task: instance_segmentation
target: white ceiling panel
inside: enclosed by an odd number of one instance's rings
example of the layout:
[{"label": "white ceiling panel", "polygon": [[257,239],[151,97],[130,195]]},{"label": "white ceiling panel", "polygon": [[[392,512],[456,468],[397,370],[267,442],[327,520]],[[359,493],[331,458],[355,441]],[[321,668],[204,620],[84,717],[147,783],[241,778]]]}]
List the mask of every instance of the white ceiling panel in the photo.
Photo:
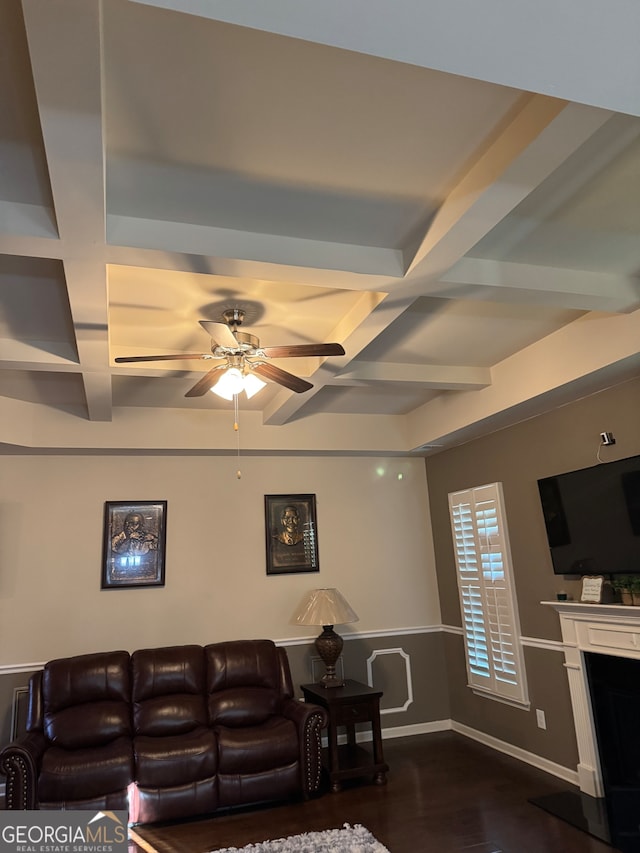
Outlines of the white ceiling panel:
[{"label": "white ceiling panel", "polygon": [[[209,369],[226,361],[199,321],[223,323],[226,310],[244,311],[240,335],[254,335],[252,355],[236,350],[240,365],[259,361],[276,370],[256,397],[237,399],[251,425],[242,432],[247,452],[356,452],[366,422],[367,452],[427,452],[507,424],[529,415],[627,379],[637,363],[640,314],[640,120],[597,60],[576,68],[576,54],[591,44],[593,20],[573,28],[561,86],[544,79],[546,63],[527,64],[537,23],[560,36],[555,8],[514,6],[505,20],[490,4],[477,27],[477,44],[495,41],[494,53],[464,50],[472,16],[443,33],[428,62],[426,45],[459,1],[436,22],[432,5],[400,4],[385,31],[389,8],[380,0],[374,25],[359,3],[350,9],[349,28],[336,26],[345,13],[330,3],[321,22],[309,4],[296,4],[296,15],[275,21],[286,0],[259,9],[240,2],[224,12],[222,2],[101,0],[0,3],[0,409],[0,443],[35,450],[72,446],[107,452],[132,448],[185,453],[229,445],[227,429],[235,405],[208,393]],[[264,354],[261,347],[319,346],[339,343],[345,355]],[[426,15],[434,26],[392,47],[396,35]],[[603,12],[601,32],[612,32],[635,11]],[[539,376],[540,365],[557,364],[559,351],[566,369]],[[561,64],[560,43],[553,42],[545,59]],[[450,63],[437,60],[447,42]]]}]

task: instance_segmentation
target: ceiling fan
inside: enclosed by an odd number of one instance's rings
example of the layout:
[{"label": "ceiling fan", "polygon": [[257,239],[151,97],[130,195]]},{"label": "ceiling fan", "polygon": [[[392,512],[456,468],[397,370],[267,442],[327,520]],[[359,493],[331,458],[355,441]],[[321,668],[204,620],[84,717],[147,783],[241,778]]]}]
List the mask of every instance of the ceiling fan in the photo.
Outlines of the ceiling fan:
[{"label": "ceiling fan", "polygon": [[211,353],[187,353],[175,355],[136,356],[115,358],[115,363],[129,363],[191,359],[218,360],[222,362],[211,369],[186,393],[186,397],[204,396],[216,382],[216,373],[221,370],[237,369],[241,375],[254,373],[279,384],[297,393],[303,393],[314,386],[309,382],[269,363],[266,359],[277,358],[345,355],[345,351],[341,344],[335,343],[291,345],[262,347],[257,336],[239,330],[246,314],[242,309],[234,308],[223,312],[224,323],[202,320],[198,322],[211,338]]}]

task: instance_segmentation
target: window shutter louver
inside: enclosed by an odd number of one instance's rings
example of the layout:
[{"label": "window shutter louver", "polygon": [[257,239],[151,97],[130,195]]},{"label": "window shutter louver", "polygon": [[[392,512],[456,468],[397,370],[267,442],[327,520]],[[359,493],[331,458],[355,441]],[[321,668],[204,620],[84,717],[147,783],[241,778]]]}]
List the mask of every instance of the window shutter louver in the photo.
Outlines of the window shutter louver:
[{"label": "window shutter louver", "polygon": [[472,688],[516,703],[527,704],[526,687],[519,637],[519,629],[516,604],[512,580],[512,569],[506,524],[504,516],[501,484],[495,483],[450,494],[449,500],[460,601],[462,614],[469,684]]}]

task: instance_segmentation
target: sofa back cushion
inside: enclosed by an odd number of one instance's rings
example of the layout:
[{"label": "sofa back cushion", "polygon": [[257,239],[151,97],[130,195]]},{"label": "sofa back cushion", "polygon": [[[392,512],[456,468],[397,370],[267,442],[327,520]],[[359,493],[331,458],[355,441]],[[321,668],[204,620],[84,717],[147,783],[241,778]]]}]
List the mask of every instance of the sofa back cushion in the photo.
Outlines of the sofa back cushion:
[{"label": "sofa back cushion", "polygon": [[42,677],[42,697],[44,730],[48,739],[56,745],[68,749],[103,745],[123,736],[129,736],[131,731],[129,654],[125,650],[104,653],[88,654],[50,661],[45,665]]},{"label": "sofa back cushion", "polygon": [[271,640],[223,642],[206,646],[208,708],[210,724],[235,727],[261,724],[271,716],[279,712],[284,694],[283,676],[280,651]]},{"label": "sofa back cushion", "polygon": [[203,647],[196,645],[186,645],[139,650],[132,654],[133,698],[133,715],[135,734],[153,736],[182,734],[207,724],[205,693],[205,664]]}]

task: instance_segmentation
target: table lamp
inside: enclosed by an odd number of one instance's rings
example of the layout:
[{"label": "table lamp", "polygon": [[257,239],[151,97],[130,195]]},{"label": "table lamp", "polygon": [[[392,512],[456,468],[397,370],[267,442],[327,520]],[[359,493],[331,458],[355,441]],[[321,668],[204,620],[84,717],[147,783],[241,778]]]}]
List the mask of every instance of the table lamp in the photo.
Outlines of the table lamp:
[{"label": "table lamp", "polygon": [[338,590],[334,588],[314,589],[305,595],[293,615],[292,620],[293,624],[323,626],[323,631],[314,642],[318,653],[325,665],[326,671],[320,682],[325,687],[339,687],[344,685],[344,681],[336,677],[335,665],[343,648],[343,639],[333,629],[334,624],[344,624],[358,621],[358,616]]}]

